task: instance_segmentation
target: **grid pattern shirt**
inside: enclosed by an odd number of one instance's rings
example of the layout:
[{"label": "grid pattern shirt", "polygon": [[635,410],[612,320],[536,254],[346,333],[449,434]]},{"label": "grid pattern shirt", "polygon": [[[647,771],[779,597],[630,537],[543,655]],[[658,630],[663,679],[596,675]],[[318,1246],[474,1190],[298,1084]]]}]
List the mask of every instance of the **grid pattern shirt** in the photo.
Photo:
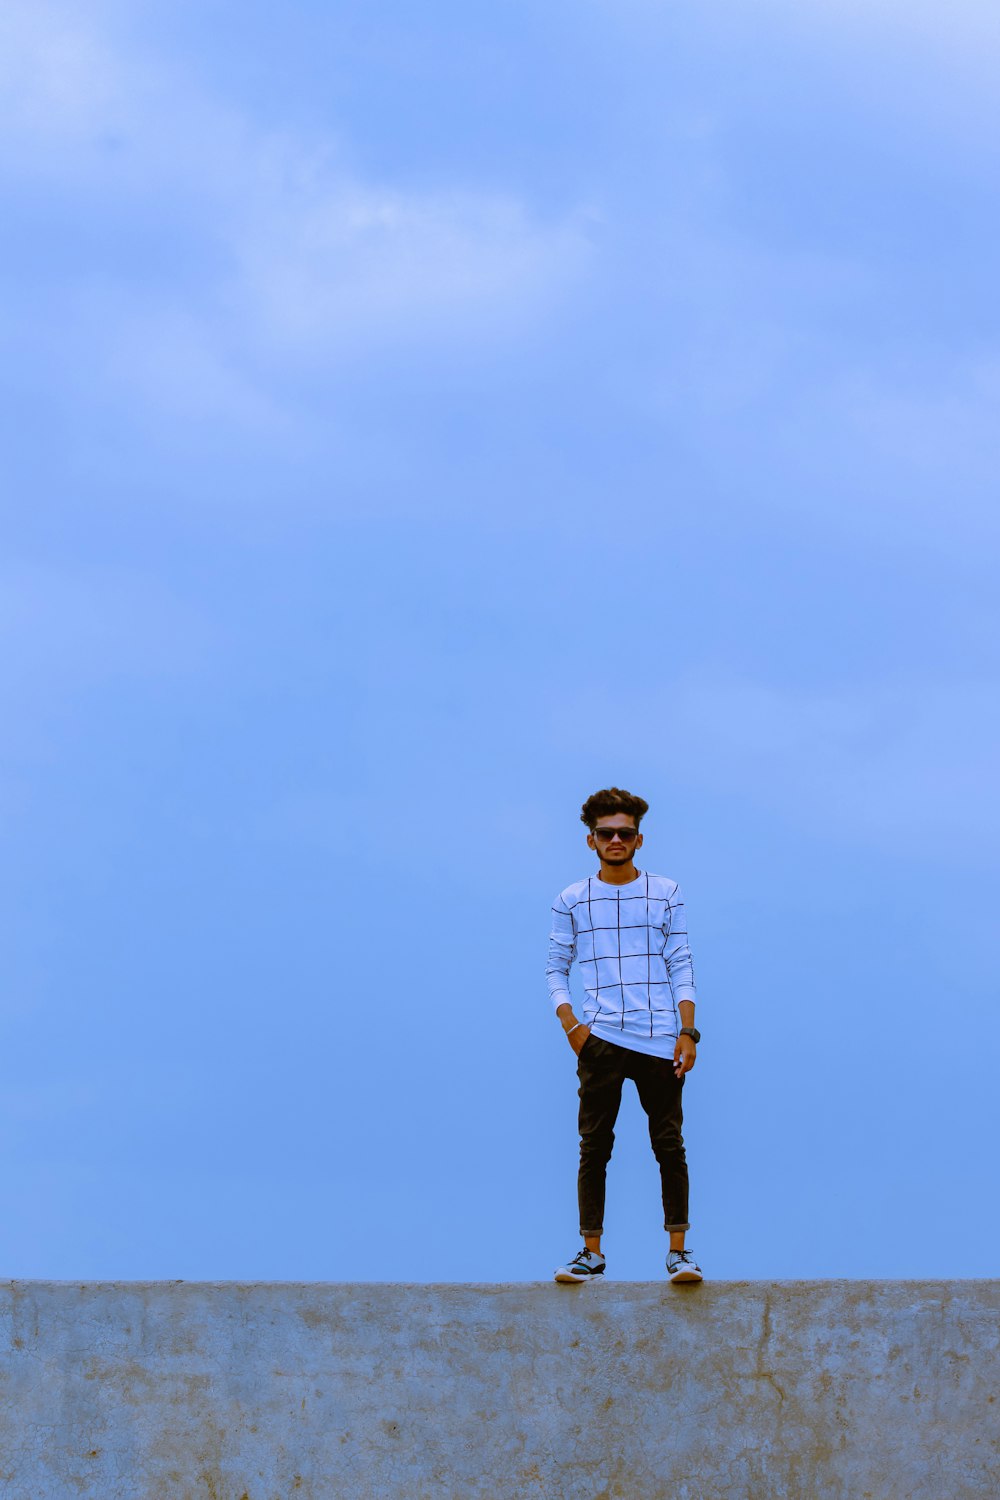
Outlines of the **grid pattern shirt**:
[{"label": "grid pattern shirt", "polygon": [[582,1018],[600,1038],[643,1052],[672,1058],[681,1022],[677,1006],[681,1000],[695,1001],[695,986],[684,905],[678,884],[670,878],[640,872],[636,879],[618,887],[593,876],[570,885],[554,901],[546,974],[554,1009],[571,1000],[568,974],[574,959],[579,963],[586,996],[582,1004]]}]

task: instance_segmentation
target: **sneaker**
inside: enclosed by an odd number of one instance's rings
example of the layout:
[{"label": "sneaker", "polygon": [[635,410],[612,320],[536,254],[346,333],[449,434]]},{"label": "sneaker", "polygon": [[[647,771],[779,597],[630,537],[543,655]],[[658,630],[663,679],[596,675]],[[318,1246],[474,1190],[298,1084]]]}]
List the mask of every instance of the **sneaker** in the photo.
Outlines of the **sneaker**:
[{"label": "sneaker", "polygon": [[582,1248],[571,1261],[557,1268],[554,1274],[556,1282],[580,1282],[592,1280],[604,1274],[606,1261],[604,1255]]},{"label": "sneaker", "polygon": [[700,1281],[704,1278],[701,1270],[688,1250],[671,1250],[668,1255],[666,1264],[669,1278],[674,1283]]}]

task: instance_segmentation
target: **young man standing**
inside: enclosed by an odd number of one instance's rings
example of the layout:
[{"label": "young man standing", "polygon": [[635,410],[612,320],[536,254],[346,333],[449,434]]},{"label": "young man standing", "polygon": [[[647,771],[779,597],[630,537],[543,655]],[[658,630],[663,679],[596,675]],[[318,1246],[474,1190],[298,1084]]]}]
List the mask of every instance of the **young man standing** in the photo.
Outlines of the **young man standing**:
[{"label": "young man standing", "polygon": [[[603,1275],[606,1261],[601,1252],[606,1175],[625,1078],[633,1079],[648,1120],[650,1139],[660,1170],[665,1228],[670,1235],[667,1271],[671,1282],[702,1281],[702,1273],[684,1242],[688,1224],[688,1173],[681,1129],[683,1079],[694,1065],[700,1034],[694,1027],[694,978],[682,898],[676,881],[636,869],[633,858],[644,842],[638,826],[649,805],[641,798],[614,787],[594,793],[583,805],[580,819],[588,826],[587,844],[599,857],[599,872],[564,889],[554,902],[546,976],[555,1010],[578,1061],[580,1152],[578,1187],[582,1251],[555,1272],[556,1281],[581,1282]],[[567,976],[574,958],[579,962],[586,992],[580,1021],[574,1014]]]}]

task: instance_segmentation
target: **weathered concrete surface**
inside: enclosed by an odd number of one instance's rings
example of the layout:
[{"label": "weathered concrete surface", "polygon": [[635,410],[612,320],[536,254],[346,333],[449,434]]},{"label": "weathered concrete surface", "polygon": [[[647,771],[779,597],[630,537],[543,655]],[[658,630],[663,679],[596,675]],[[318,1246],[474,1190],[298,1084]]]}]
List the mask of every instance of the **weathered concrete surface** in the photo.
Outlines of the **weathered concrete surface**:
[{"label": "weathered concrete surface", "polygon": [[1000,1281],[858,1283],[858,1281],[557,1286],[553,1284],[464,1285],[12,1282],[0,1288],[0,1498],[7,1500],[92,1497],[96,1500],[429,1500],[542,1497],[546,1500],[716,1500],[953,1500],[1000,1495],[999,1401]]}]

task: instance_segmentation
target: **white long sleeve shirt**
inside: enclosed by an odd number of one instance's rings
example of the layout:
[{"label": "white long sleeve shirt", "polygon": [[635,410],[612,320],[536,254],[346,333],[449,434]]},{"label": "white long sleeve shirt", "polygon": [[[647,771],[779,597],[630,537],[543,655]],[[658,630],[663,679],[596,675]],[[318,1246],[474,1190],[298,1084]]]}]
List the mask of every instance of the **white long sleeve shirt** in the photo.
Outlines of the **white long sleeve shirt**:
[{"label": "white long sleeve shirt", "polygon": [[574,959],[579,963],[586,996],[582,1004],[582,1020],[602,1039],[652,1055],[672,1058],[681,1022],[677,1006],[681,1000],[695,1001],[695,986],[684,905],[678,884],[670,878],[641,872],[634,881],[615,886],[594,876],[567,886],[554,901],[546,975],[554,1009],[571,1000],[568,974]]}]

